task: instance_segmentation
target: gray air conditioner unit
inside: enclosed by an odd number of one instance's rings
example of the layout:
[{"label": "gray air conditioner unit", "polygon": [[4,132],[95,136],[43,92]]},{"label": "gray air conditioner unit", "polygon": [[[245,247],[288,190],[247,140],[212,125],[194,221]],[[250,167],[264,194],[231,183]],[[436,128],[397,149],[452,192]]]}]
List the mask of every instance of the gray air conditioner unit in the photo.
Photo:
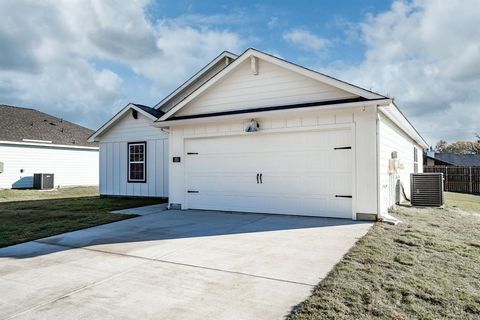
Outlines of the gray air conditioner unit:
[{"label": "gray air conditioner unit", "polygon": [[36,189],[53,189],[54,187],[54,174],[47,174],[41,173],[43,174],[34,174],[33,184],[33,188]]},{"label": "gray air conditioner unit", "polygon": [[444,188],[443,183],[443,173],[415,173],[411,175],[411,204],[414,206],[426,206],[439,207],[443,206],[444,202],[444,196],[443,192]]}]

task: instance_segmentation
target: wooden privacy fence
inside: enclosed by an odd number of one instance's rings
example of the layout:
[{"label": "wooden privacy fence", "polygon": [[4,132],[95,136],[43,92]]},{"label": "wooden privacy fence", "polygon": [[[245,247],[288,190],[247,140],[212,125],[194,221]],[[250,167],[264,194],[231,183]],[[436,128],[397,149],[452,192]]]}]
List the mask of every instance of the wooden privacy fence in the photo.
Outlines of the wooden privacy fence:
[{"label": "wooden privacy fence", "polygon": [[424,172],[427,173],[433,172],[436,173],[443,173],[444,177],[444,190],[454,192],[469,193],[473,194],[476,193],[480,193],[480,166],[465,167],[461,166],[424,166]]}]

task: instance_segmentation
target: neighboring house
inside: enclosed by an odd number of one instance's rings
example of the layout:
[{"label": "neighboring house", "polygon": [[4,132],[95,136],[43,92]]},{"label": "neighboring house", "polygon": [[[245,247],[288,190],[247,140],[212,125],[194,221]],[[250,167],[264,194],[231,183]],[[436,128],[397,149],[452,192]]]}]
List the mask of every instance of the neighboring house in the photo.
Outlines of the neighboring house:
[{"label": "neighboring house", "polygon": [[425,166],[463,166],[467,167],[474,166],[480,166],[480,154],[464,154],[442,153],[438,153],[429,151],[424,154],[424,162]]},{"label": "neighboring house", "polygon": [[2,105],[0,105],[0,188],[31,188],[33,184],[33,174],[38,173],[54,174],[54,185],[58,187],[75,186],[98,185],[98,144],[86,141],[94,131],[33,109]]},{"label": "neighboring house", "polygon": [[[429,147],[390,98],[361,88],[253,49],[249,49],[239,56],[224,52],[166,98],[152,108],[130,103],[96,132],[89,140],[100,142],[100,194],[108,196],[145,196],[168,197],[171,208],[217,210],[321,216],[357,219],[375,219],[378,213],[385,213],[395,202],[394,192],[397,174],[392,167],[400,168],[399,174],[408,194],[410,173],[422,170],[422,150]],[[391,157],[394,150],[401,165],[392,165]]]}]

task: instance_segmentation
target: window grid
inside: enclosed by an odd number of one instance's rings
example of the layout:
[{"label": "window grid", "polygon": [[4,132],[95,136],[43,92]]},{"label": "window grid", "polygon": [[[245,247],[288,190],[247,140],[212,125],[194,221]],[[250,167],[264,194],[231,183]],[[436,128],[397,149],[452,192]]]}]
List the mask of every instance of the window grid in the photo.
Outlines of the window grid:
[{"label": "window grid", "polygon": [[146,142],[137,142],[135,143],[128,143],[128,158],[129,162],[128,167],[128,182],[146,182]]}]

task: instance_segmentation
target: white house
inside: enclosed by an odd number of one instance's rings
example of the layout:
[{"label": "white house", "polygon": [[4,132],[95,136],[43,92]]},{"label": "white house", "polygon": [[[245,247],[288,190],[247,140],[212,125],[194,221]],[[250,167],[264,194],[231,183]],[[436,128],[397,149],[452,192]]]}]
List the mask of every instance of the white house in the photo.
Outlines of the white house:
[{"label": "white house", "polygon": [[37,173],[54,174],[54,186],[58,187],[98,185],[99,169],[98,143],[88,142],[88,137],[94,132],[89,129],[32,109],[4,105],[0,105],[0,188],[33,188],[33,175]]},{"label": "white house", "polygon": [[171,208],[200,209],[320,216],[359,219],[371,219],[385,213],[395,202],[395,187],[398,177],[409,194],[409,173],[422,170],[422,149],[429,147],[397,107],[392,99],[253,49],[249,49],[239,56],[224,52],[153,108],[134,104],[129,104],[95,133],[89,140],[100,142],[100,191],[102,195],[119,196],[147,196],[168,197]]}]

